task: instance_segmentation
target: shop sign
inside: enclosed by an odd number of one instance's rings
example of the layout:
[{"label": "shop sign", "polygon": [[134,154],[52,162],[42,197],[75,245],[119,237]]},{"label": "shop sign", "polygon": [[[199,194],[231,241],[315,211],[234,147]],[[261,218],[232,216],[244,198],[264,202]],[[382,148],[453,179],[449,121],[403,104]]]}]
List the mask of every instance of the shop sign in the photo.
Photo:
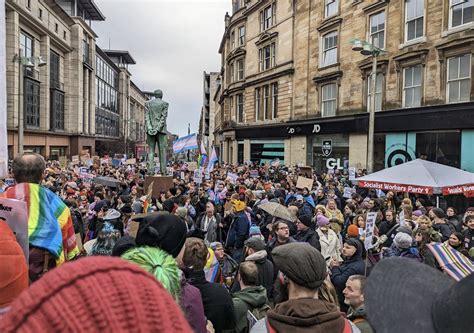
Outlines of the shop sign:
[{"label": "shop sign", "polygon": [[326,161],[326,167],[328,170],[332,170],[336,169],[339,170],[343,170],[344,168],[342,164],[341,163],[341,159],[339,158],[328,158]]},{"label": "shop sign", "polygon": [[322,141],[322,150],[323,156],[327,157],[328,156],[331,154],[332,150],[332,141],[331,139],[327,139]]},{"label": "shop sign", "polygon": [[[287,131],[289,135],[300,134],[303,132],[302,128],[298,126],[299,127],[289,127],[288,126]],[[314,124],[311,131],[312,134],[316,134],[320,132],[321,130],[321,126],[318,124]],[[305,131],[307,131],[307,126],[306,129]]]}]

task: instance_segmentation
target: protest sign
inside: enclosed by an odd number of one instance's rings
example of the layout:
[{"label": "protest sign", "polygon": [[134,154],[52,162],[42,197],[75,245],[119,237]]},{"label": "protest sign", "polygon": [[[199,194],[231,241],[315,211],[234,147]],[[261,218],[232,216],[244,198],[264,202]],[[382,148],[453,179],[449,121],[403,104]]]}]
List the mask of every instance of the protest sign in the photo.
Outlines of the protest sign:
[{"label": "protest sign", "polygon": [[192,172],[194,172],[198,167],[197,162],[188,162],[188,170]]},{"label": "protest sign", "polygon": [[68,160],[66,156],[60,156],[59,158],[59,162],[62,169],[63,169],[67,168],[68,162]]},{"label": "protest sign", "polygon": [[349,170],[349,180],[352,181],[356,179],[356,168],[352,167],[350,167]]},{"label": "protest sign", "polygon": [[186,172],[182,171],[181,170],[180,175],[181,180],[184,180],[185,178],[185,173]]},{"label": "protest sign", "polygon": [[194,176],[193,178],[195,183],[200,184],[202,183],[202,169],[198,169],[194,170]]},{"label": "protest sign", "polygon": [[343,196],[344,198],[349,199],[352,197],[353,189],[349,187],[344,187],[344,191]]},{"label": "protest sign", "polygon": [[94,167],[98,169],[99,167],[100,169],[100,157],[98,156],[93,156],[93,163]]},{"label": "protest sign", "polygon": [[26,259],[27,265],[29,261],[29,252],[28,219],[27,212],[28,210],[25,202],[20,200],[12,199],[0,198],[0,219],[3,219],[9,226],[12,231],[15,235],[17,241],[22,249]]},{"label": "protest sign", "polygon": [[280,165],[280,159],[278,158],[273,159],[270,163],[270,166],[275,167],[279,167]]},{"label": "protest sign", "polygon": [[208,169],[206,169],[205,174],[205,180],[210,180],[210,173]]},{"label": "protest sign", "polygon": [[227,180],[233,184],[235,184],[238,178],[238,175],[234,173],[228,172],[227,175],[226,180]]},{"label": "protest sign", "polygon": [[259,173],[258,170],[250,170],[250,177],[254,178],[258,178],[259,177]]},{"label": "protest sign", "polygon": [[305,167],[300,167],[299,170],[302,175],[303,176],[307,178],[312,178],[313,176],[313,169],[312,167],[304,166]]},{"label": "protest sign", "polygon": [[136,159],[134,158],[129,158],[131,159],[127,159],[125,163],[127,165],[135,165],[136,163]]},{"label": "protest sign", "polygon": [[296,188],[301,189],[307,188],[310,190],[312,189],[314,180],[312,179],[301,176],[299,176],[297,180]]},{"label": "protest sign", "polygon": [[367,250],[371,249],[373,246],[373,237],[377,214],[376,212],[370,212],[368,213],[367,214],[366,221],[365,234],[365,238],[364,243],[366,251]]},{"label": "protest sign", "polygon": [[79,156],[77,155],[73,155],[72,158],[72,164],[76,165],[79,164],[80,160],[79,162]]}]

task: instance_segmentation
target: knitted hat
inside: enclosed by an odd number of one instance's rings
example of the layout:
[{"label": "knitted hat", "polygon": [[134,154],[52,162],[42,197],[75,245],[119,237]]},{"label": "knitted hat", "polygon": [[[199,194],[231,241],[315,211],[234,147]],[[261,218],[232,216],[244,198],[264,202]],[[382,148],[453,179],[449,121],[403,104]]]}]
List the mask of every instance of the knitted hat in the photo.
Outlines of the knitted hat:
[{"label": "knitted hat", "polygon": [[314,290],[321,286],[325,279],[327,274],[326,262],[319,251],[307,243],[298,243],[291,243],[279,246],[273,249],[272,254],[272,258],[276,266],[279,267],[280,271],[295,283],[303,287]]},{"label": "knitted hat", "polygon": [[185,207],[178,207],[176,210],[176,215],[179,216],[179,217],[184,219],[187,215],[188,213],[188,209]]},{"label": "knitted hat", "polygon": [[243,201],[237,200],[233,200],[232,202],[233,208],[234,208],[236,212],[240,212],[244,210],[246,207],[245,203]]},{"label": "knitted hat", "polygon": [[[154,277],[136,265],[119,258],[89,257],[67,263],[49,272],[33,284],[12,303],[10,311],[1,319],[2,332],[32,332],[40,330],[46,332],[77,332],[85,329],[89,332],[102,332],[106,331],[123,332],[139,331],[144,332],[192,332],[187,321],[175,301]],[[134,318],[126,321],[125,318]]]},{"label": "knitted hat", "polygon": [[320,228],[329,224],[329,219],[325,216],[321,214],[318,214],[317,217],[317,223]]},{"label": "knitted hat", "polygon": [[412,216],[417,217],[421,216],[422,214],[423,216],[423,212],[420,210],[415,210],[414,212],[413,210]]},{"label": "knitted hat", "polygon": [[261,239],[257,237],[251,237],[253,238],[249,238],[244,242],[244,246],[246,246],[256,251],[257,252],[265,249],[265,242]]},{"label": "knitted hat", "polygon": [[170,293],[175,299],[178,299],[180,294],[180,271],[174,258],[164,251],[157,248],[146,246],[133,248],[122,255],[122,258],[134,263],[153,275]]},{"label": "knitted hat", "polygon": [[305,215],[300,215],[298,218],[299,221],[307,227],[311,227],[312,223],[312,216],[309,214],[303,214]]},{"label": "knitted hat", "polygon": [[186,224],[178,216],[167,213],[160,213],[146,216],[140,224],[140,229],[136,238],[137,245],[146,245],[159,248],[169,253],[174,257],[177,257],[185,243],[186,237]]},{"label": "knitted hat", "polygon": [[12,231],[6,222],[0,219],[0,308],[8,305],[24,290],[28,288],[28,271],[24,254]]},{"label": "knitted hat", "polygon": [[396,247],[400,249],[407,249],[411,246],[413,241],[412,237],[405,233],[402,232],[400,233],[401,232],[397,233],[393,241]]},{"label": "knitted hat", "polygon": [[304,199],[302,195],[296,195],[295,199],[297,200],[295,201],[303,201]]},{"label": "knitted hat", "polygon": [[261,231],[259,227],[254,225],[255,226],[251,226],[249,230],[249,237],[260,236],[261,234],[262,236]]},{"label": "knitted hat", "polygon": [[350,226],[349,224],[347,231],[347,235],[350,237],[358,237],[359,235],[359,229],[356,224],[351,224]]},{"label": "knitted hat", "polygon": [[433,208],[432,211],[435,216],[439,218],[444,218],[445,216],[445,215],[444,211],[440,208]]}]

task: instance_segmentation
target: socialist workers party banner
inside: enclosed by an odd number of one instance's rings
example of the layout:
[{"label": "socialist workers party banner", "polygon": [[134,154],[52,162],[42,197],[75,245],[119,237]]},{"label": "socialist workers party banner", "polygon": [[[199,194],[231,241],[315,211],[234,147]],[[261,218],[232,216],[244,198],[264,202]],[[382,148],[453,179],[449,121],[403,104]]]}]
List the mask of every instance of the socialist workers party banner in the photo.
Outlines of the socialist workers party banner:
[{"label": "socialist workers party banner", "polygon": [[407,185],[403,184],[397,184],[384,182],[368,181],[359,181],[358,184],[359,187],[378,189],[384,191],[390,191],[403,192],[419,194],[431,195],[433,192],[433,188],[428,186]]}]

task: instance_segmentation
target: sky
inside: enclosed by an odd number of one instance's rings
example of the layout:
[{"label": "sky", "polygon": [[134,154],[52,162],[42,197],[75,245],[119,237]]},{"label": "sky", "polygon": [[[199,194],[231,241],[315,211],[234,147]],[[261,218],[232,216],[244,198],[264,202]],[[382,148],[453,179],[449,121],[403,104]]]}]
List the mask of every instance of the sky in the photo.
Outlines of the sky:
[{"label": "sky", "polygon": [[187,134],[188,123],[191,123],[191,133],[198,131],[198,126],[203,99],[203,71],[209,72],[220,71],[221,65],[218,50],[224,30],[224,17],[226,12],[231,12],[231,0],[95,0],[96,4],[107,19],[103,22],[92,22],[92,27],[98,36],[97,43],[102,49],[127,50],[136,61],[136,65],[129,65],[129,70],[132,74],[132,81],[141,89],[146,91],[163,90],[163,99],[170,104],[168,114],[168,131],[182,136]]}]

